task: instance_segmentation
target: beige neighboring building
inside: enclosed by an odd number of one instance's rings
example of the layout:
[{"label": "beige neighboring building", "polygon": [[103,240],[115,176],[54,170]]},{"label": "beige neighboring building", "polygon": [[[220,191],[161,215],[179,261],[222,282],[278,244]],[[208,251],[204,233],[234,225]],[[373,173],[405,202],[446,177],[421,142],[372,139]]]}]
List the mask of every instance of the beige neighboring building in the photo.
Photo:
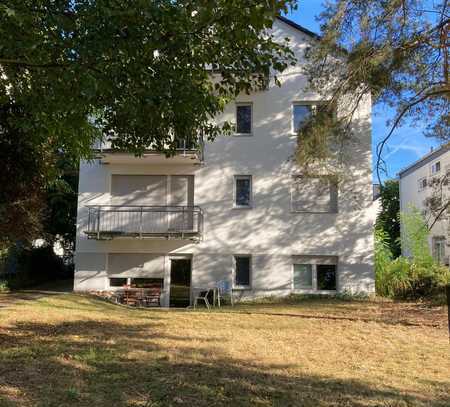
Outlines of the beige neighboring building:
[{"label": "beige neighboring building", "polygon": [[317,95],[306,90],[307,82],[303,68],[305,51],[319,38],[307,30],[284,18],[279,18],[274,22],[273,33],[281,41],[288,36],[299,63],[280,74],[281,88],[271,82],[266,90],[237,98],[216,121],[230,120],[236,123],[237,133],[231,137],[219,137],[214,143],[205,143],[200,150],[190,150],[188,146],[180,146],[179,154],[170,158],[149,150],[142,158],[110,150],[107,145],[101,146],[98,160],[81,163],[80,171],[76,253],[75,290],[113,290],[125,284],[160,283],[163,288],[161,301],[163,306],[180,304],[174,298],[184,290],[186,306],[191,302],[193,289],[220,285],[230,290],[236,299],[296,293],[374,293],[373,242],[374,206],[372,199],[371,102],[368,96],[355,115],[356,142],[352,144],[352,161],[349,165],[350,182],[334,185],[320,183],[318,179],[302,179],[292,157],[296,147],[296,128],[321,100]]},{"label": "beige neighboring building", "polygon": [[[443,199],[449,199],[450,187],[446,181],[442,186],[440,184],[450,171],[450,145],[446,144],[437,149],[433,150],[419,160],[399,172],[400,184],[400,210],[405,213],[411,205],[422,211],[426,217],[426,201],[438,193],[441,194]],[[430,248],[434,258],[445,265],[449,265],[450,248],[448,244],[449,225],[448,212],[445,212],[432,228],[429,239]]]}]

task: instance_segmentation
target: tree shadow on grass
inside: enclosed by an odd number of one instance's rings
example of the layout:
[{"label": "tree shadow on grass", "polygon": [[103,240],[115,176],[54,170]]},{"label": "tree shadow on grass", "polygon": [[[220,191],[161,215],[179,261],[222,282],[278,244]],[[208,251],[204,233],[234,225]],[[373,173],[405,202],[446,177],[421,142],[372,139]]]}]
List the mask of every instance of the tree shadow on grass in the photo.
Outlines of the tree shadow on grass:
[{"label": "tree shadow on grass", "polygon": [[[18,324],[0,334],[0,406],[59,406],[190,406],[371,406],[375,405],[398,406],[430,406],[443,407],[449,405],[448,388],[433,399],[421,394],[400,394],[398,390],[382,384],[376,387],[361,381],[314,375],[289,375],[289,366],[250,363],[228,357],[214,345],[215,339],[199,337],[183,337],[175,332],[168,335],[162,328],[159,322],[149,318],[144,324],[128,324],[105,320],[65,322],[58,324],[26,323]],[[439,385],[431,382],[430,387]]]}]

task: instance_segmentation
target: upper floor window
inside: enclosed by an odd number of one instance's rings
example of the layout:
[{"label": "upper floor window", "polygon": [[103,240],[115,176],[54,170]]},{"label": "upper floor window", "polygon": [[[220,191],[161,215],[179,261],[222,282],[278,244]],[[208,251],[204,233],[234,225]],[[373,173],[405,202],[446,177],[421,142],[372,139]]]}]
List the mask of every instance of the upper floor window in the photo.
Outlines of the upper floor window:
[{"label": "upper floor window", "polygon": [[295,134],[298,132],[302,124],[310,117],[312,113],[313,105],[309,104],[295,103],[293,104],[292,113],[293,113],[292,118],[292,130]]},{"label": "upper floor window", "polygon": [[431,172],[432,174],[436,174],[440,172],[441,168],[441,164],[439,160],[438,162],[434,163],[431,167]]},{"label": "upper floor window", "polygon": [[337,213],[338,209],[338,195],[337,184],[327,177],[312,177],[294,176],[292,181],[291,192],[291,208],[293,212],[327,213]]},{"label": "upper floor window", "polygon": [[239,208],[250,208],[252,204],[252,179],[251,175],[239,175],[234,177],[234,207]]},{"label": "upper floor window", "polygon": [[240,103],[236,105],[236,135],[252,135],[252,103]]}]

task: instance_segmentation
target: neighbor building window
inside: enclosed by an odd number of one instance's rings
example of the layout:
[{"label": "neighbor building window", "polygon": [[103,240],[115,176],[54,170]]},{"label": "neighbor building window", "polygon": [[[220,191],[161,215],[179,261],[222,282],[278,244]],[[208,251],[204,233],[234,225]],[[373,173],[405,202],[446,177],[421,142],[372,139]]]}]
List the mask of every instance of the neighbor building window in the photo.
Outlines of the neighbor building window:
[{"label": "neighbor building window", "polygon": [[242,103],[236,105],[236,135],[252,135],[252,104],[248,103]]},{"label": "neighbor building window", "polygon": [[426,189],[427,185],[427,179],[428,178],[424,177],[418,180],[418,190],[421,191],[425,189]]},{"label": "neighbor building window", "polygon": [[240,176],[235,176],[234,181],[234,207],[239,208],[250,208],[252,204],[252,177],[249,175],[238,175]]},{"label": "neighbor building window", "polygon": [[446,263],[445,262],[445,241],[446,243],[445,237],[434,237],[432,238],[433,248],[433,256],[437,263],[442,264]]},{"label": "neighbor building window", "polygon": [[432,174],[436,174],[440,172],[441,166],[441,164],[439,160],[438,162],[434,163],[431,168],[431,172]]},{"label": "neighbor building window", "polygon": [[235,255],[234,258],[234,286],[239,288],[240,287],[250,287],[251,269],[251,256],[245,255]]},{"label": "neighbor building window", "polygon": [[109,278],[109,286],[112,287],[121,287],[128,284],[128,279],[126,278]]},{"label": "neighbor building window", "polygon": [[294,103],[292,109],[292,129],[294,133],[297,133],[304,122],[311,116],[313,107],[311,104],[308,104]]},{"label": "neighbor building window", "polygon": [[337,213],[338,209],[338,190],[336,182],[332,179],[328,177],[312,177],[294,176],[292,180],[291,191],[291,211],[296,212],[323,213]]},{"label": "neighbor building window", "polygon": [[313,289],[313,268],[311,264],[294,264],[294,270],[293,283],[294,289]]}]

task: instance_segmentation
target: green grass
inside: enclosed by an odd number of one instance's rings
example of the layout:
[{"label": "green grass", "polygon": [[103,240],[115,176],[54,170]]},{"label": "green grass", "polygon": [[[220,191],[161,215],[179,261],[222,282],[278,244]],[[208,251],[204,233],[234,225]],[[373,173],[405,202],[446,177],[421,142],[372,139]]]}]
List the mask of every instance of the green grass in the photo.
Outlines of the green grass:
[{"label": "green grass", "polygon": [[359,406],[450,406],[450,349],[446,324],[446,307],[406,303],[306,299],[289,303],[248,304],[211,311],[176,311],[131,309],[86,296],[74,295],[2,294],[0,298],[0,406],[100,406]]}]

